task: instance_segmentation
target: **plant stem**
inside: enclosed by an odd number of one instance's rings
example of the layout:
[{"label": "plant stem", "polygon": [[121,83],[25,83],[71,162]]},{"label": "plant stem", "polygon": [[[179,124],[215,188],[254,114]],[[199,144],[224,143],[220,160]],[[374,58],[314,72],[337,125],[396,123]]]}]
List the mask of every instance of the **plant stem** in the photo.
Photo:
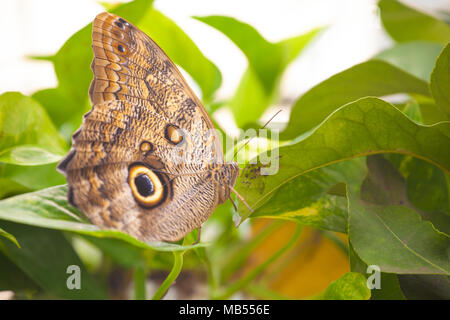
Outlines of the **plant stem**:
[{"label": "plant stem", "polygon": [[146,272],[144,267],[140,266],[134,268],[134,292],[135,300],[146,300]]},{"label": "plant stem", "polygon": [[175,281],[182,269],[183,263],[183,257],[184,251],[176,251],[172,252],[174,256],[174,261],[173,266],[168,276],[167,277],[158,289],[152,298],[152,300],[159,300],[163,297],[174,281]]},{"label": "plant stem", "polygon": [[301,233],[302,227],[298,225],[294,234],[288,242],[280,249],[265,261],[259,265],[250,272],[248,274],[225,289],[223,293],[218,295],[212,298],[220,300],[227,299],[235,293],[240,290],[252,281],[267,267],[275,261],[296,243]]},{"label": "plant stem", "polygon": [[223,269],[221,277],[221,282],[227,280],[245,261],[251,252],[269,236],[270,234],[284,223],[284,221],[273,221],[255,236],[247,243],[245,244],[230,257],[228,259],[229,262],[227,264]]},{"label": "plant stem", "polygon": [[335,244],[338,248],[342,250],[342,252],[346,254],[348,257],[348,251],[349,249],[345,242],[338,237],[335,233],[328,231],[321,230],[320,232],[327,238]]}]

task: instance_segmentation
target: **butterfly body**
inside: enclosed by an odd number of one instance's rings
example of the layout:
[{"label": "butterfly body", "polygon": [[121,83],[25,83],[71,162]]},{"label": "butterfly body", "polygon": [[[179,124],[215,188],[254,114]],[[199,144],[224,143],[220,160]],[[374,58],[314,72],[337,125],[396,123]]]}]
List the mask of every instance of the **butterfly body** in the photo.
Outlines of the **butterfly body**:
[{"label": "butterfly body", "polygon": [[102,228],[118,229],[128,233],[143,241],[173,241],[179,239],[202,224],[219,204],[227,200],[239,174],[239,166],[235,163],[225,163],[221,145],[209,116],[176,67],[159,47],[148,36],[125,20],[113,14],[102,13],[94,20],[92,33],[94,57],[91,67],[94,74],[89,93],[93,107],[84,117],[81,127],[72,137],[72,149],[58,166],[58,170],[66,175],[69,188],[69,201],[83,212],[95,224]]}]

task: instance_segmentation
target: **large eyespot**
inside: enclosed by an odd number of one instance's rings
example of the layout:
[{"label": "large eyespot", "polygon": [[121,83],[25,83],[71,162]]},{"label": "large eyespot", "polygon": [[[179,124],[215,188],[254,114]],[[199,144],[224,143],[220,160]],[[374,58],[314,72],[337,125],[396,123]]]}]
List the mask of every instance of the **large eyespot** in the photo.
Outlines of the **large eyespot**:
[{"label": "large eyespot", "polygon": [[182,143],[184,138],[183,135],[183,134],[180,128],[174,125],[167,125],[165,129],[165,136],[168,141],[175,145]]},{"label": "large eyespot", "polygon": [[164,199],[166,191],[164,187],[163,182],[159,176],[153,170],[142,163],[137,163],[130,166],[129,171],[128,181],[133,195],[137,202],[141,205],[145,207],[152,207],[157,205]]}]

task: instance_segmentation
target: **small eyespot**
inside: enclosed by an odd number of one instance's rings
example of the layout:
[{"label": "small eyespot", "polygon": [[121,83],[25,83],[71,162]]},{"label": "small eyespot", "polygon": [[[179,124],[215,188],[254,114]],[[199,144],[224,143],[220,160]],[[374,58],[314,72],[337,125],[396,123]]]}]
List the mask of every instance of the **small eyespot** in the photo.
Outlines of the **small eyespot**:
[{"label": "small eyespot", "polygon": [[120,19],[118,20],[126,26],[129,26],[129,23],[123,19],[122,18],[118,18]]},{"label": "small eyespot", "polygon": [[167,125],[165,131],[165,136],[168,141],[175,145],[179,144],[183,142],[184,138],[183,134],[180,128],[174,125]]},{"label": "small eyespot", "polygon": [[123,28],[123,24],[121,22],[117,21],[115,22],[116,26],[118,26],[119,28]]},{"label": "small eyespot", "polygon": [[152,152],[154,147],[153,148],[153,144],[147,141],[142,141],[140,145],[140,150],[145,156]]},{"label": "small eyespot", "polygon": [[117,48],[119,52],[124,53],[126,54],[126,50],[127,51],[125,46],[119,44]]},{"label": "small eyespot", "polygon": [[129,173],[128,182],[132,192],[133,196],[138,203],[140,205],[147,208],[155,206],[161,202],[164,198],[165,190],[161,180],[157,174],[151,170],[152,169],[141,163],[136,163],[131,165],[129,169]]}]

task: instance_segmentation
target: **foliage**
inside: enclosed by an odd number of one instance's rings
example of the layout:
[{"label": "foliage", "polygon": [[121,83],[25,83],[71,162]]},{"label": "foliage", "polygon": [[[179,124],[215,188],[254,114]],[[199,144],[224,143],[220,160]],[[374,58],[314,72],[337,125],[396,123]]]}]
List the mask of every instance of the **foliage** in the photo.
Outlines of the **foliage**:
[{"label": "foliage", "polygon": [[[88,89],[91,78],[90,24],[71,36],[54,56],[38,58],[50,60],[54,66],[59,86],[35,92],[30,98],[16,91],[0,94],[0,245],[0,267],[0,289],[14,290],[18,297],[34,298],[103,299],[112,297],[107,282],[115,267],[133,271],[136,299],[145,299],[145,278],[154,270],[164,270],[168,275],[152,297],[159,300],[184,271],[195,270],[207,274],[209,298],[230,298],[239,293],[275,299],[288,297],[270,287],[266,272],[274,269],[297,254],[297,243],[312,226],[314,235],[330,239],[348,254],[351,271],[331,283],[313,299],[369,299],[448,298],[450,214],[449,206],[450,136],[450,96],[449,50],[450,29],[446,23],[409,7],[395,0],[381,0],[379,4],[381,20],[386,31],[396,43],[371,59],[330,77],[300,96],[293,105],[288,125],[281,135],[281,145],[264,151],[279,155],[279,166],[276,175],[263,175],[260,170],[268,165],[248,158],[235,187],[253,209],[253,214],[239,202],[238,214],[234,214],[230,202],[220,205],[205,225],[204,230],[213,229],[216,236],[196,244],[197,230],[176,243],[144,243],[122,232],[98,229],[67,202],[64,178],[55,171],[55,164],[68,151],[71,133],[81,124],[82,114],[89,110]],[[112,11],[131,21],[151,36],[181,68],[190,74],[202,92],[202,100],[210,111],[223,107],[230,107],[240,127],[254,126],[268,106],[280,100],[279,86],[284,72],[289,65],[318,34],[321,28],[275,43],[269,42],[250,25],[228,16],[193,17],[224,34],[245,54],[248,64],[235,94],[226,101],[217,101],[214,94],[221,84],[221,73],[213,63],[203,55],[186,33],[167,17],[152,7],[151,1],[136,0],[129,3],[111,7]],[[297,226],[284,243],[249,269],[245,269],[258,247],[285,225],[287,220]],[[68,290],[66,268],[70,265],[82,266],[83,290]],[[367,289],[368,265],[378,265],[381,271],[381,289]],[[243,236],[242,228],[250,222],[253,227],[265,217],[273,221],[249,239]],[[406,97],[403,103],[391,104],[385,96],[400,93]],[[100,255],[100,264],[95,264],[80,242]],[[236,219],[242,226],[236,229]]]}]

